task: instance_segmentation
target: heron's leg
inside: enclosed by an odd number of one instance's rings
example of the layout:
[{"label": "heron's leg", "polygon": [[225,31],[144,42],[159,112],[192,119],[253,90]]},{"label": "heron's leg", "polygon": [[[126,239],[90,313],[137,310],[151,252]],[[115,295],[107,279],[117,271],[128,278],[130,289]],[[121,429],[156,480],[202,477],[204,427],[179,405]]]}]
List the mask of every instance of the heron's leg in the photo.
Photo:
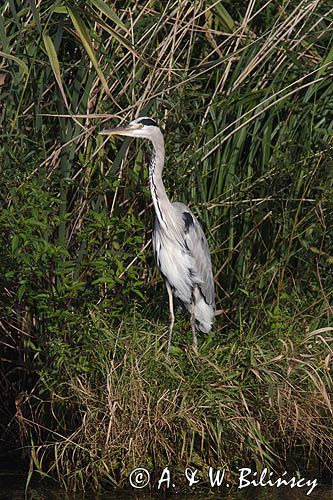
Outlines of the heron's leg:
[{"label": "heron's leg", "polygon": [[191,324],[193,336],[193,346],[196,351],[198,348],[198,344],[196,331],[195,320],[195,307],[194,294],[194,290],[192,293],[191,312]]},{"label": "heron's leg", "polygon": [[169,353],[173,329],[175,318],[174,314],[173,301],[173,295],[172,290],[170,285],[166,280],[166,287],[168,292],[169,300],[170,320],[169,333],[167,347],[167,356]]}]

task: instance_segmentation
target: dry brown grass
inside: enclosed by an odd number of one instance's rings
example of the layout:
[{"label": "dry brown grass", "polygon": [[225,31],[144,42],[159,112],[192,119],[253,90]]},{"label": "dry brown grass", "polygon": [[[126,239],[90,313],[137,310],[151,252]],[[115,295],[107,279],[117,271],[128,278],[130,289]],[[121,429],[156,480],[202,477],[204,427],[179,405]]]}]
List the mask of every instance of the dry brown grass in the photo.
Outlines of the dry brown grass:
[{"label": "dry brown grass", "polygon": [[[141,331],[132,341],[125,335],[126,341],[117,348],[102,341],[104,350],[109,347],[112,354],[98,370],[98,377],[94,372],[73,376],[71,367],[66,368],[62,378],[68,380],[51,391],[51,401],[37,404],[31,396],[29,412],[26,400],[18,418],[26,433],[33,436],[32,460],[36,469],[57,477],[67,488],[99,487],[106,480],[117,486],[127,486],[130,470],[141,465],[155,471],[167,466],[174,470],[179,484],[184,480],[180,471],[191,464],[206,473],[209,466],[226,468],[232,472],[238,465],[254,462],[258,468],[268,466],[276,470],[282,467],[290,450],[301,449],[309,456],[317,456],[329,464],[332,457],[333,437],[330,431],[332,418],[332,328],[323,328],[307,334],[297,343],[289,339],[283,342],[280,349],[268,352],[260,347],[236,342],[227,348],[218,344],[213,353],[195,355],[190,349],[169,359],[161,352],[154,336]],[[96,346],[95,357],[100,346]]]}]

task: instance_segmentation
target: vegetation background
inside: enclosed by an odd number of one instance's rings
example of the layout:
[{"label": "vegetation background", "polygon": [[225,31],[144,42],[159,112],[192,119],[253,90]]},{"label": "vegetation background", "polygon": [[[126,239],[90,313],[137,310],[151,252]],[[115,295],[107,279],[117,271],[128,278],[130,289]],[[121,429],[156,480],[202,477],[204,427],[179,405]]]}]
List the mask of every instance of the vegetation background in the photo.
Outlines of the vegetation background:
[{"label": "vegetation background", "polygon": [[[168,464],[179,476],[185,465],[218,466],[232,471],[245,463],[277,470],[292,449],[306,456],[317,456],[328,465],[332,459],[332,359],[333,171],[332,152],[333,78],[333,0],[167,1],[50,0],[25,2],[6,0],[0,6],[1,173],[0,214],[1,441],[4,449],[19,447],[30,465],[28,479],[34,470],[57,477],[66,488],[100,487],[105,484],[126,485],[130,468],[141,465],[156,470]],[[192,351],[189,321],[179,313],[170,359],[165,356],[168,311],[165,287],[154,266],[150,242],[153,212],[148,185],[149,148],[143,142],[113,139],[106,142],[97,132],[102,128],[132,119],[140,114],[152,116],[160,122],[167,139],[165,183],[172,198],[189,203],[205,228],[212,254],[219,313],[212,335],[200,335],[198,356]]]}]

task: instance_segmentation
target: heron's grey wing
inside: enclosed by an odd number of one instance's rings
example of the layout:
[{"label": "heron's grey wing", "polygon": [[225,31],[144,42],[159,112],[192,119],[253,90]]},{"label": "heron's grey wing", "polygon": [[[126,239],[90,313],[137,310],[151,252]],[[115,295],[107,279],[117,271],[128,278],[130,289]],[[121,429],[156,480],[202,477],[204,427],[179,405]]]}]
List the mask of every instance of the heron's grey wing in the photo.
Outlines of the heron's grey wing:
[{"label": "heron's grey wing", "polygon": [[206,237],[200,224],[195,216],[185,204],[177,202],[173,204],[174,209],[177,211],[178,219],[182,218],[184,245],[191,255],[194,261],[195,269],[193,270],[195,279],[197,282],[199,289],[205,300],[205,302],[215,308],[215,302],[214,281],[212,269],[210,253]]}]

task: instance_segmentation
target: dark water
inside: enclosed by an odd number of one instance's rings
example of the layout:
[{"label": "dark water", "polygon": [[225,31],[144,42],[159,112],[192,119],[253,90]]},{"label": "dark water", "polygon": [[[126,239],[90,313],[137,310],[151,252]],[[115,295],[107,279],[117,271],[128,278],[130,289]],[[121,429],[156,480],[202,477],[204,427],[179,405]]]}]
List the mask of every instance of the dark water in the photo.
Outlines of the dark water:
[{"label": "dark water", "polygon": [[[149,494],[142,491],[135,491],[131,490],[123,491],[113,491],[105,493],[68,494],[58,487],[46,480],[42,481],[38,479],[32,480],[28,489],[27,494],[25,494],[25,484],[26,476],[23,474],[3,472],[0,471],[0,500],[92,500],[154,500],[165,497],[158,494]],[[307,499],[316,500],[333,500],[333,486],[317,485],[309,495],[307,495],[308,487],[297,488],[283,487],[278,488],[274,487],[248,487],[241,490],[237,489],[237,486],[228,489],[223,488],[219,491],[206,489],[202,490],[193,490],[192,493],[173,495],[167,495],[168,498],[173,498],[176,500],[247,500],[303,500]]]},{"label": "dark water", "polygon": [[[191,486],[186,493],[171,494],[169,489],[166,495],[162,493],[149,494],[148,487],[141,489],[135,489],[129,486],[129,490],[111,491],[100,493],[74,493],[67,494],[54,482],[50,480],[42,480],[37,476],[33,476],[26,493],[25,488],[27,476],[22,470],[22,465],[0,459],[0,500],[123,500],[153,500],[163,498],[173,498],[177,500],[256,500],[302,500],[306,499],[317,500],[333,500],[333,485],[323,485],[320,481],[317,467],[303,473],[304,481],[298,485],[280,486],[252,486],[240,481],[240,475],[237,484],[228,486],[227,481],[223,482],[221,489]],[[259,482],[259,478],[248,474],[247,479]],[[267,484],[269,474],[261,481]],[[272,483],[277,480],[279,476],[272,476]],[[247,487],[238,489],[240,484]],[[300,477],[294,479],[295,484]]]}]

